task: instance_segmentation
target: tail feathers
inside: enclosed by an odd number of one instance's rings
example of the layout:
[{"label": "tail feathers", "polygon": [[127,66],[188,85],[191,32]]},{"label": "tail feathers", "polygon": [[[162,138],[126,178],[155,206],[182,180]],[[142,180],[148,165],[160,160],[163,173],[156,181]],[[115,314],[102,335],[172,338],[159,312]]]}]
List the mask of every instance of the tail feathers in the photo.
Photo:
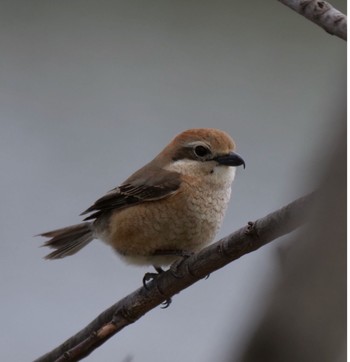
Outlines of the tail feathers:
[{"label": "tail feathers", "polygon": [[76,253],[94,239],[93,232],[92,223],[86,222],[55,230],[39,234],[39,236],[47,237],[51,238],[45,242],[42,246],[48,246],[48,247],[56,250],[49,254],[45,256],[45,259],[59,259]]}]

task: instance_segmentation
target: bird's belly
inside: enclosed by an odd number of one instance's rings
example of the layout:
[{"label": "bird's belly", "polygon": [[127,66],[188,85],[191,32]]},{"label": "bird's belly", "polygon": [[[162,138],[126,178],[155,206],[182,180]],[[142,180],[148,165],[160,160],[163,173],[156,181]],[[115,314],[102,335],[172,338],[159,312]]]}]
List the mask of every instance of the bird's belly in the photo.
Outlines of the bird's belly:
[{"label": "bird's belly", "polygon": [[200,189],[190,197],[185,193],[179,193],[174,197],[155,201],[147,202],[112,213],[108,222],[108,232],[98,236],[112,246],[122,256],[132,258],[131,262],[157,265],[170,263],[174,258],[162,258],[167,262],[158,263],[153,260],[153,256],[160,252],[172,252],[176,251],[193,252],[197,251],[213,240],[217,231],[221,224],[230,195],[230,189],[202,193]]}]

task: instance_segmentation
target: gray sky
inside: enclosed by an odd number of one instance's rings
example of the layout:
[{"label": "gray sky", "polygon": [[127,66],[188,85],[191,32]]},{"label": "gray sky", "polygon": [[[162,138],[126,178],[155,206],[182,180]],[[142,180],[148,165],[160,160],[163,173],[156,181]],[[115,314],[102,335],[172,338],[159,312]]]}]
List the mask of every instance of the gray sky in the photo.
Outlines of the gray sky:
[{"label": "gray sky", "polygon": [[[101,311],[140,286],[143,274],[150,269],[125,265],[106,245],[96,241],[76,255],[62,260],[49,262],[42,259],[47,251],[38,247],[43,240],[32,236],[41,232],[79,222],[79,213],[108,190],[117,185],[161,150],[175,134],[192,127],[216,127],[231,133],[248,168],[238,170],[230,206],[218,238],[283,205],[312,189],[311,180],[320,169],[332,144],[334,115],[345,91],[346,42],[330,35],[276,1],[265,2],[201,1],[52,1],[2,1],[0,20],[0,123],[1,206],[0,211],[1,249],[1,319],[4,333],[0,341],[0,359],[8,361],[31,360],[48,351],[84,326]],[[169,310],[157,308],[133,325],[127,328],[88,357],[87,361],[121,361],[128,356],[133,356],[133,361],[218,361],[228,348],[227,343],[239,352],[246,333],[254,324],[278,269],[276,250],[284,241],[277,241],[213,274],[175,297]],[[346,1],[340,0],[331,2],[342,11],[346,11]]]}]

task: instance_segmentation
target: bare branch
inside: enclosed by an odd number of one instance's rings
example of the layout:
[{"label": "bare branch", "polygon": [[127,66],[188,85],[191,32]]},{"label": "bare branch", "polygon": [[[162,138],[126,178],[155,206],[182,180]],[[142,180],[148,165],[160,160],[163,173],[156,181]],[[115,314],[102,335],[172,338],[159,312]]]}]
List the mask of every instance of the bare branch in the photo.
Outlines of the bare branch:
[{"label": "bare branch", "polygon": [[333,35],[335,35],[344,40],[347,40],[347,16],[343,14],[326,1],[310,0],[277,0],[279,1],[305,17],[321,27],[327,32]]},{"label": "bare branch", "polygon": [[141,287],[103,312],[86,327],[50,352],[38,358],[35,362],[62,361],[76,361],[82,359],[126,326],[136,321],[146,313],[166,300],[209,274],[248,253],[252,252],[275,239],[296,229],[306,222],[306,217],[314,194],[310,194],[297,200],[282,208],[254,222],[250,222],[244,227],[202,250],[198,253],[186,259],[177,267],[176,272],[171,269],[161,274],[149,283],[148,288]]}]

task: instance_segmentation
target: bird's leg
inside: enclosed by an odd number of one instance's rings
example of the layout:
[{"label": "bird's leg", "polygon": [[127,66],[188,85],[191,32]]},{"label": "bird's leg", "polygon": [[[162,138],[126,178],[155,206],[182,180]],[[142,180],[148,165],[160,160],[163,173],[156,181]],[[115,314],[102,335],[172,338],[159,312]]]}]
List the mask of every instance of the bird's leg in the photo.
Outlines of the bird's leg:
[{"label": "bird's leg", "polygon": [[179,268],[182,263],[188,258],[194,254],[192,251],[191,253],[185,254],[182,255],[182,257],[176,260],[171,264],[169,269],[172,275],[176,278],[182,278],[184,274],[180,274],[178,271]]},{"label": "bird's leg", "polygon": [[156,250],[153,255],[173,256],[179,256],[180,258],[176,260],[171,265],[169,270],[174,277],[179,278],[183,277],[183,275],[181,275],[177,272],[178,268],[183,262],[186,259],[194,254],[194,252],[186,251],[188,250],[173,249],[170,249],[166,250]]}]

